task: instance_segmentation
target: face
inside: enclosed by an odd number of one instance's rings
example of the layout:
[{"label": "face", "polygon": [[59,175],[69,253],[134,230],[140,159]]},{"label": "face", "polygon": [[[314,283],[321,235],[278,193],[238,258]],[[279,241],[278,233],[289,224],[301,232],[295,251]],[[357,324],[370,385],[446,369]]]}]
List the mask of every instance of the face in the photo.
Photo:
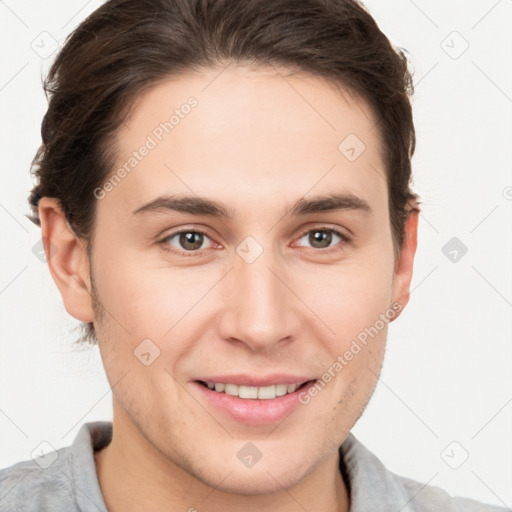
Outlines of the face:
[{"label": "face", "polygon": [[407,298],[411,269],[395,266],[382,149],[374,119],[364,103],[319,78],[306,75],[280,76],[274,69],[230,66],[221,73],[217,68],[165,81],[142,94],[117,136],[117,175],[97,193],[97,212],[91,261],[94,290],[99,302],[94,309],[94,323],[107,377],[113,387],[114,421],[150,445],[165,464],[174,464],[208,485],[237,493],[267,493],[292,485],[337,456],[336,450],[361,414],[372,395],[382,363],[388,322],[397,317]]}]

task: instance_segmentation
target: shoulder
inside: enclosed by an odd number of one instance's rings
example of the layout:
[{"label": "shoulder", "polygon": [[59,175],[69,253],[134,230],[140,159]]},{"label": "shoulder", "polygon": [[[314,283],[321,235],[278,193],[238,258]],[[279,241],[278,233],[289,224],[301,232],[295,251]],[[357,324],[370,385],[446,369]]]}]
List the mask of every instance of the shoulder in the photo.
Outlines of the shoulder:
[{"label": "shoulder", "polygon": [[388,511],[415,512],[432,512],[436,511],[451,512],[504,512],[508,509],[482,503],[472,499],[461,497],[453,497],[440,487],[425,484],[396,474],[388,470],[379,459],[350,433],[340,448],[340,469],[348,480],[350,488],[352,504],[351,511],[356,512],[377,509],[382,512]]},{"label": "shoulder", "polygon": [[0,470],[0,510],[11,511],[23,510],[24,512],[74,510],[73,505],[74,500],[72,484],[70,480],[70,471],[69,460],[72,455],[68,447],[35,459],[19,462],[9,467]]},{"label": "shoulder", "polygon": [[448,512],[505,512],[509,509],[483,503],[469,498],[457,496],[452,496],[443,489],[439,487],[425,484],[391,473],[398,486],[402,487],[405,494],[413,505],[412,510],[420,512],[426,511],[441,510]]},{"label": "shoulder", "polygon": [[111,422],[90,422],[82,425],[72,444],[30,460],[26,460],[0,470],[0,511],[5,512],[40,512],[107,511],[105,506],[97,478],[93,452],[109,443],[113,432]]}]

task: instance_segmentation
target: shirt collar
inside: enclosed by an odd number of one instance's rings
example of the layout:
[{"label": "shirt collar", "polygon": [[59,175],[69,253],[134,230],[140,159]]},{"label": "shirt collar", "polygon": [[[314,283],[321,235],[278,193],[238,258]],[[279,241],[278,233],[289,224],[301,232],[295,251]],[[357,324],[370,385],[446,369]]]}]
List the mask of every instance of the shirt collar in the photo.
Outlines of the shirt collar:
[{"label": "shirt collar", "polygon": [[365,447],[353,434],[349,434],[339,449],[340,459],[340,471],[347,477],[351,503],[350,512],[372,512],[377,509],[381,512],[393,511],[408,512],[415,510],[411,501],[411,497],[406,494],[405,490],[398,480],[396,475],[389,471],[376,456]]}]

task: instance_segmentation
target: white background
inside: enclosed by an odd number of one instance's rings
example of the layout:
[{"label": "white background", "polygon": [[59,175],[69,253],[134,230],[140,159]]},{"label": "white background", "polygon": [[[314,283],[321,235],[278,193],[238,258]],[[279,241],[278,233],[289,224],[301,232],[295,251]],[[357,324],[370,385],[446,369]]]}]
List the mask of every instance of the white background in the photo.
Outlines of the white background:
[{"label": "white background", "polygon": [[[418,142],[413,162],[415,191],[420,194],[423,202],[411,300],[401,318],[391,325],[383,373],[369,407],[352,432],[394,472],[444,488],[449,492],[512,508],[512,224],[512,79],[511,0],[450,1],[372,0],[365,3],[392,43],[408,49],[416,87],[413,104]],[[100,1],[0,1],[1,72],[0,83],[1,134],[0,243],[0,437],[2,441],[0,468],[28,458],[42,440],[57,448],[71,443],[80,425],[87,421],[111,418],[111,394],[96,348],[75,346],[77,322],[67,315],[46,266],[31,251],[40,238],[40,230],[25,217],[29,210],[26,200],[32,185],[28,167],[40,141],[40,125],[46,106],[40,80],[53,56],[44,59],[31,48],[44,38],[49,49],[52,36],[59,44],[85,16],[100,5]],[[455,264],[442,253],[442,248],[452,237],[458,237],[468,248],[467,254]],[[461,460],[466,450],[470,457],[457,469],[449,468]]]}]

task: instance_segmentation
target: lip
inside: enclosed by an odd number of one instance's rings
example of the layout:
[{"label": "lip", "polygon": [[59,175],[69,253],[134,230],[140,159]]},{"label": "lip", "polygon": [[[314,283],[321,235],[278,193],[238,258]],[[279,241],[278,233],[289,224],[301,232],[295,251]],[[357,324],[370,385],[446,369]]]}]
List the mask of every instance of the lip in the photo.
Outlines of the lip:
[{"label": "lip", "polygon": [[206,382],[232,384],[259,387],[283,384],[301,384],[309,380],[314,380],[314,378],[312,377],[288,374],[270,374],[266,376],[262,376],[242,374],[236,374],[232,375],[219,375],[207,377],[202,376],[195,379],[195,381],[200,380]]},{"label": "lip", "polygon": [[271,425],[281,422],[297,408],[301,405],[299,398],[300,394],[308,391],[309,387],[315,385],[316,379],[299,378],[295,381],[295,377],[290,381],[288,377],[280,382],[276,380],[271,381],[267,378],[260,378],[251,380],[244,376],[237,379],[240,383],[233,381],[234,375],[225,379],[220,377],[199,379],[202,381],[231,383],[241,385],[252,385],[246,382],[265,382],[257,385],[258,387],[267,385],[306,382],[302,387],[291,393],[272,399],[245,399],[212,390],[206,387],[197,380],[192,382],[207,410],[212,409],[237,422],[250,425]]}]

